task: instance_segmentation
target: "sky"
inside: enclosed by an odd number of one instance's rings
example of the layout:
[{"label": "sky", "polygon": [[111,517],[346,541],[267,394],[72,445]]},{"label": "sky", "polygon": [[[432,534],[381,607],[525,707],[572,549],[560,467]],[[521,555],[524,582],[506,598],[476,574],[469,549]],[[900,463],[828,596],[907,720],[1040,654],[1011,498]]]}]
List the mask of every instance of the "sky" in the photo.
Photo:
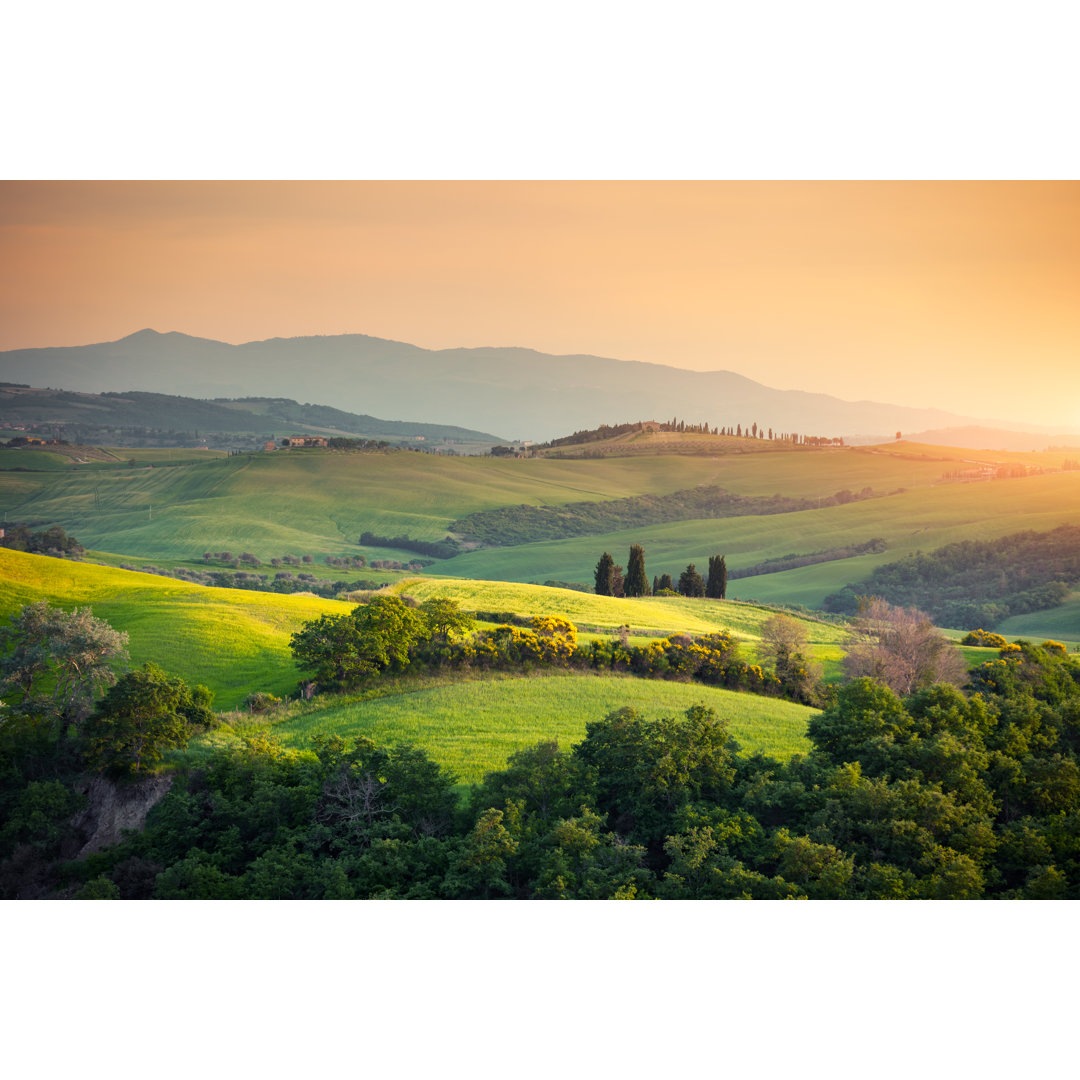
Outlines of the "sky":
[{"label": "sky", "polygon": [[73,345],[116,339],[146,327],[232,342],[315,334],[363,333],[432,348],[517,345],[552,353],[586,353],[701,370],[733,370],[775,388],[821,391],[848,399],[937,406],[968,415],[1078,428],[1080,419],[1080,182],[738,181],[705,181],[3,182],[0,193],[0,349]]}]

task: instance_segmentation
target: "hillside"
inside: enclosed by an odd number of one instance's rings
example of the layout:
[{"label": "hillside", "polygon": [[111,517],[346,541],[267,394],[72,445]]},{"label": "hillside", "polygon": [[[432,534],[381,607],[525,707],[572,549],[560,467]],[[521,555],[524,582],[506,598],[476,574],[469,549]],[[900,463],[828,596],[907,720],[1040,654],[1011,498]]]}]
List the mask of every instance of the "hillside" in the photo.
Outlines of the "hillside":
[{"label": "hillside", "polygon": [[[732,719],[733,729],[750,751],[760,749],[786,757],[805,748],[805,727],[812,710],[781,699],[757,697],[707,686],[578,673],[522,680],[496,673],[468,678],[431,676],[381,685],[368,694],[352,698],[324,697],[281,716],[280,734],[295,745],[304,745],[317,733],[372,734],[395,741],[412,736],[470,781],[503,764],[507,755],[542,738],[580,739],[585,723],[627,703],[655,714],[704,701]],[[312,598],[206,588],[144,574],[0,549],[0,621],[25,604],[41,599],[66,608],[91,606],[95,614],[129,635],[133,663],[153,660],[191,683],[202,683],[214,690],[217,709],[236,708],[253,689],[290,696],[300,679],[289,648],[289,638],[304,622],[324,614],[349,611],[351,604]],[[531,616],[557,613],[607,633],[630,621],[635,632],[708,634],[724,627],[753,644],[759,626],[772,612],[743,605],[677,598],[631,601],[521,585],[413,579],[394,588],[420,599],[442,595],[458,600],[464,609]],[[828,662],[839,658],[843,631],[834,625],[805,621],[816,654]],[[230,727],[207,736],[206,745],[229,743]],[[272,717],[252,721],[264,726]]]},{"label": "hillside", "polygon": [[349,605],[313,597],[276,595],[235,590],[207,588],[145,574],[0,549],[0,617],[5,619],[23,605],[43,599],[66,608],[90,606],[96,615],[130,636],[129,651],[135,665],[151,659],[191,683],[204,683],[214,691],[216,708],[236,707],[251,690],[265,690],[279,695],[293,691],[298,678],[288,646],[290,636],[305,622],[325,613],[349,610]]},{"label": "hillside", "polygon": [[313,434],[450,446],[476,453],[504,440],[497,435],[444,424],[423,424],[359,415],[324,405],[302,404],[287,398],[248,397],[241,399],[200,400],[192,397],[135,391],[94,393],[0,384],[0,429],[12,427],[72,442],[139,445],[155,442],[163,445],[243,447],[296,434]]},{"label": "hillside", "polygon": [[[981,423],[977,419],[926,409],[844,400],[824,394],[770,388],[727,369],[700,373],[669,366],[582,355],[553,356],[525,348],[465,348],[434,350],[362,335],[274,339],[235,345],[173,333],[143,330],[118,341],[76,347],[17,350],[0,353],[0,379],[96,392],[121,387],[163,394],[186,394],[204,398],[245,397],[256,387],[269,396],[311,401],[333,401],[338,408],[461,426],[482,431],[494,428],[514,439],[547,440],[597,423],[684,414],[690,402],[696,415],[688,419],[713,426],[758,425],[826,436],[891,436],[896,430],[913,431]],[[995,421],[990,426],[1015,427]]]},{"label": "hillside", "polygon": [[596,561],[605,549],[622,563],[632,542],[645,545],[648,576],[679,573],[690,561],[702,568],[712,554],[725,554],[730,572],[758,569],[729,583],[729,597],[820,607],[827,595],[906,555],[977,537],[988,540],[1025,530],[1049,531],[1063,524],[1080,524],[1080,474],[1061,453],[976,452],[893,441],[879,446],[705,455],[654,454],[565,460],[549,458],[444,458],[400,452],[354,453],[314,450],[285,454],[247,454],[163,467],[93,464],[34,472],[11,471],[28,451],[0,451],[0,520],[60,526],[90,549],[196,568],[207,551],[251,552],[262,560],[308,554],[318,563],[327,555],[413,562],[417,551],[357,543],[361,535],[441,542],[456,524],[483,521],[494,547],[461,544],[459,556],[433,559],[425,572],[466,579],[591,584]]}]

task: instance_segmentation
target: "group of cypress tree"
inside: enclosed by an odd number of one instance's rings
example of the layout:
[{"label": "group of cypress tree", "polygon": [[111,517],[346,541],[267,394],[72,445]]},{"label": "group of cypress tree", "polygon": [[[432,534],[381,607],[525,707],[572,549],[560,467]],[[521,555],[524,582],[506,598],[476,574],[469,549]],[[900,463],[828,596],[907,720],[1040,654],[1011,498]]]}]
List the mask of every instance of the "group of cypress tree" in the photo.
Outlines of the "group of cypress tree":
[{"label": "group of cypress tree", "polygon": [[[646,575],[644,549],[640,544],[633,544],[630,549],[626,573],[607,551],[603,553],[595,569],[595,591],[597,595],[628,597],[648,596],[664,590],[676,590],[671,575],[666,573],[653,579],[651,589]],[[685,596],[726,599],[727,576],[726,559],[721,554],[709,557],[708,579],[703,578],[693,563],[689,564],[679,577],[677,591]]]}]

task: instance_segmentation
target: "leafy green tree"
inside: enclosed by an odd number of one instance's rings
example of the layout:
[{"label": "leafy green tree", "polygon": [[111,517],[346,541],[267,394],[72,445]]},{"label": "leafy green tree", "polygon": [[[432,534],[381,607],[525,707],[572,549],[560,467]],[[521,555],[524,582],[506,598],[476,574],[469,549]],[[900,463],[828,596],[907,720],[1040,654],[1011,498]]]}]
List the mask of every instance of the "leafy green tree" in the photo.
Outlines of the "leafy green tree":
[{"label": "leafy green tree", "polygon": [[630,547],[627,572],[624,585],[624,595],[628,597],[637,597],[649,595],[650,591],[645,569],[645,562],[643,546],[635,544]]},{"label": "leafy green tree", "polygon": [[404,671],[410,665],[413,648],[430,636],[430,625],[423,615],[411,609],[397,595],[373,596],[367,604],[359,605],[350,614],[339,616],[323,616],[306,624],[291,637],[290,646],[301,671],[310,672],[317,682],[346,687],[384,671]]},{"label": "leafy green tree", "polygon": [[708,571],[708,578],[705,590],[705,597],[719,599],[726,599],[727,575],[726,560],[725,556],[716,555],[709,558]]},{"label": "leafy green tree", "polygon": [[147,661],[141,668],[123,675],[106,694],[83,728],[88,760],[100,770],[138,775],[143,768],[159,761],[167,749],[184,747],[195,727],[208,725],[214,719],[210,707],[212,694],[203,686],[190,687],[181,679],[169,676],[157,665]]},{"label": "leafy green tree", "polygon": [[596,809],[608,814],[612,829],[650,847],[654,856],[661,852],[664,837],[669,832],[674,814],[688,803],[702,798],[719,799],[728,789],[734,776],[734,755],[739,749],[713,711],[697,704],[686,711],[683,721],[673,718],[645,719],[633,708],[623,708],[610,713],[603,720],[587,724],[585,740],[573,748],[577,759],[596,772]]},{"label": "leafy green tree", "polygon": [[444,645],[448,644],[451,633],[465,633],[475,628],[475,620],[468,612],[461,612],[458,601],[445,597],[434,597],[420,604],[419,615],[426,621],[431,639]]},{"label": "leafy green tree", "polygon": [[690,563],[680,576],[678,588],[678,592],[687,597],[705,597],[705,580],[696,570],[695,564]]},{"label": "leafy green tree", "polygon": [[595,591],[597,595],[609,596],[613,595],[613,583],[614,561],[611,555],[605,551],[602,555],[595,569]]},{"label": "leafy green tree", "polygon": [[0,632],[0,689],[7,705],[17,711],[45,716],[59,722],[62,735],[67,722],[81,722],[102,689],[116,682],[115,667],[127,661],[127,635],[94,616],[89,608],[76,609],[69,613],[40,601],[23,607]]}]

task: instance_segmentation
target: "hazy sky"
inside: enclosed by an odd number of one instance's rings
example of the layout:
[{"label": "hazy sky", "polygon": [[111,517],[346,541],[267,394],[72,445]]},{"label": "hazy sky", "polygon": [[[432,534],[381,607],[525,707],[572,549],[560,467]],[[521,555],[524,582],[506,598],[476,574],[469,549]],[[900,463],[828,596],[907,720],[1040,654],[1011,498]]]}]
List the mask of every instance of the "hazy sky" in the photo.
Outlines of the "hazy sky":
[{"label": "hazy sky", "polygon": [[107,342],[148,326],[238,343],[267,337],[359,332],[429,347],[521,345],[553,353],[590,353],[705,370],[729,369],[773,385],[1039,423],[1080,427],[1080,182],[437,182],[262,182],[9,182],[0,184],[0,349]]}]

